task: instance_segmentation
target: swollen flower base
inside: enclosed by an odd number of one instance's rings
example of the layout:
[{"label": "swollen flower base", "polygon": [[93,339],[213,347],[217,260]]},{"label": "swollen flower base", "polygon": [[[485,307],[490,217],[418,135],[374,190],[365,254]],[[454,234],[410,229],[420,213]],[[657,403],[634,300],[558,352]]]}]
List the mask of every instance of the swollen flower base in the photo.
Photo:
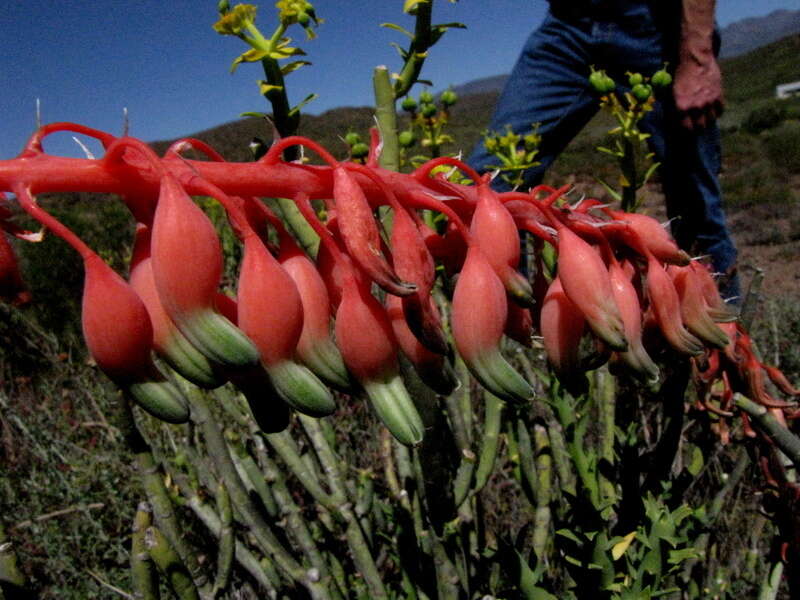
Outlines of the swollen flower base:
[{"label": "swollen flower base", "polygon": [[[229,163],[201,141],[181,140],[159,158],[143,142],[64,122],[41,127],[17,159],[0,161],[0,192],[11,192],[25,211],[80,252],[87,272],[82,322],[87,345],[99,368],[146,410],[170,423],[188,419],[187,402],[152,362],[155,354],[187,380],[206,389],[230,382],[244,393],[260,426],[272,432],[287,426],[290,408],[315,417],[333,413],[337,405],[328,385],[341,392],[364,391],[377,415],[401,443],[415,445],[423,439],[424,423],[401,378],[400,352],[434,391],[445,395],[459,386],[452,367],[454,349],[481,385],[501,399],[522,404],[533,399],[533,387],[502,354],[505,336],[529,347],[538,334],[556,375],[577,391],[585,369],[609,360],[613,368],[652,383],[660,376],[656,360],[671,352],[694,362],[701,408],[731,415],[733,391],[742,393],[784,420],[799,416],[794,404],[770,397],[764,387],[765,375],[792,399],[798,395],[778,371],[755,360],[747,336],[717,292],[707,266],[688,258],[654,219],[613,210],[592,199],[569,206],[561,189],[539,186],[529,193],[492,191],[487,181],[455,158],[437,158],[407,175],[379,169],[375,141],[366,165],[340,162],[309,138],[293,137],[277,141],[257,163]],[[108,267],[91,248],[35,203],[35,194],[66,191],[114,193],[124,200],[137,224],[129,283]],[[236,299],[220,292],[223,258],[217,230],[191,197],[213,197],[224,207],[233,231],[244,247]],[[107,150],[102,159],[74,159],[47,155],[41,141],[55,131],[71,131],[97,138]],[[305,254],[287,226],[257,198],[291,198],[321,241],[316,255]],[[4,298],[18,303],[28,299],[11,250],[5,239],[0,240],[0,281]],[[284,162],[283,150],[300,145],[322,157],[323,166]],[[531,279],[521,273],[519,230],[534,237]],[[14,227],[3,195],[0,228],[28,242],[39,239]],[[458,168],[474,185],[451,183],[440,167]],[[438,212],[437,231],[427,224],[422,211]],[[191,147],[209,160],[188,160],[180,154]],[[557,254],[557,266],[548,269],[544,251]],[[393,218],[378,221],[374,212],[380,207]],[[455,278],[455,285],[438,285],[437,278]],[[394,222],[392,232],[383,231],[383,222]],[[324,202],[324,214],[313,205],[316,199]],[[448,311],[446,290],[454,290]]]}]

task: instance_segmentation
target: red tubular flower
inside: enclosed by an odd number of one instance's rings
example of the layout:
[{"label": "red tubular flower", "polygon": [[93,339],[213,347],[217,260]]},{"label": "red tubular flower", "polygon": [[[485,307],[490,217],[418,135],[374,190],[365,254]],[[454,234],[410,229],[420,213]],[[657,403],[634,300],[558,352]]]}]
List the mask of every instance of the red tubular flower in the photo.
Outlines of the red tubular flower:
[{"label": "red tubular flower", "polygon": [[492,267],[477,245],[473,245],[469,249],[453,294],[451,323],[456,348],[471,372],[482,385],[494,394],[506,400],[521,401],[530,399],[533,394],[532,388],[502,357],[499,346],[506,325],[508,310],[505,289]]},{"label": "red tubular flower", "polygon": [[688,330],[700,339],[717,348],[724,349],[729,343],[728,337],[714,322],[709,313],[700,282],[697,277],[695,272],[690,266],[682,267],[671,265],[668,270],[680,299],[680,307],[682,319]]},{"label": "red tubular flower", "polygon": [[660,330],[670,345],[679,352],[694,356],[703,352],[703,344],[684,327],[681,316],[680,299],[671,279],[663,267],[654,257],[650,255],[648,262],[646,283],[647,293],[653,313]]},{"label": "red tubular flower", "polygon": [[416,285],[417,289],[414,293],[403,298],[402,303],[406,321],[416,337],[429,349],[440,354],[446,354],[449,348],[442,328],[440,316],[430,296],[435,280],[435,263],[412,217],[398,205],[394,212],[391,242],[395,269],[399,277]]},{"label": "red tubular flower", "polygon": [[357,280],[354,275],[345,280],[342,299],[336,314],[335,332],[337,344],[347,367],[363,386],[369,397],[372,408],[398,441],[407,445],[415,445],[422,441],[424,433],[424,424],[405,387],[400,376],[397,352],[398,345],[390,322],[385,310],[369,291],[369,284]]},{"label": "red tubular flower", "polygon": [[239,277],[237,295],[237,324],[258,349],[263,364],[280,396],[293,408],[313,416],[322,416],[333,413],[336,407],[332,396],[325,386],[308,369],[294,361],[295,351],[303,329],[303,305],[294,281],[269,252],[256,234],[251,230],[244,238],[244,253]]},{"label": "red tubular flower", "polygon": [[333,169],[333,195],[336,206],[337,218],[342,239],[350,256],[366,274],[387,292],[400,296],[408,295],[416,291],[414,285],[401,280],[389,264],[382,253],[380,232],[365,194],[353,176],[342,166],[338,166]]},{"label": "red tubular flower", "polygon": [[136,231],[130,269],[129,282],[131,286],[141,299],[147,310],[153,330],[152,342],[153,348],[169,365],[189,381],[201,387],[210,389],[222,385],[225,380],[217,366],[213,365],[208,358],[196,349],[177,328],[165,310],[157,291],[153,274],[150,253],[151,229],[144,224],[138,223]]},{"label": "red tubular flower", "polygon": [[647,353],[642,343],[642,311],[637,292],[630,278],[622,267],[615,259],[609,267],[609,274],[616,303],[620,309],[620,313],[624,324],[625,336],[628,341],[628,350],[619,353],[620,359],[636,373],[646,379],[652,381],[658,379],[659,372],[658,368]]},{"label": "red tubular flower", "polygon": [[738,313],[736,309],[727,305],[722,297],[712,276],[709,267],[694,259],[689,265],[698,280],[711,317],[715,322],[730,322],[736,320]]},{"label": "red tubular flower", "polygon": [[182,423],[188,420],[189,413],[188,405],[178,390],[166,380],[153,364],[151,354],[153,334],[147,311],[141,300],[131,287],[98,256],[92,253],[84,256],[85,277],[82,306],[82,327],[87,346],[98,367],[151,414],[167,422]]},{"label": "red tubular flower", "polygon": [[278,259],[282,267],[295,283],[301,299],[303,310],[303,328],[296,347],[297,357],[325,382],[343,391],[348,390],[352,385],[340,353],[331,336],[331,304],[325,283],[313,263],[291,239],[285,231],[281,233],[281,249]]},{"label": "red tubular flower", "polygon": [[566,227],[558,226],[558,272],[564,291],[583,314],[591,330],[612,349],[618,351],[627,351],[627,345],[622,318],[615,300],[607,268],[600,255],[594,248]]},{"label": "red tubular flower", "polygon": [[33,217],[71,245],[82,256],[85,272],[82,311],[82,327],[87,346],[98,367],[110,377],[123,391],[143,408],[158,418],[171,423],[182,423],[189,419],[188,403],[176,386],[167,380],[154,364],[151,356],[153,332],[146,308],[134,290],[74,233],[36,204],[28,187],[18,183],[13,189],[22,207]]},{"label": "red tubular flower", "polygon": [[446,395],[452,393],[460,384],[449,362],[442,354],[433,352],[426,348],[414,334],[406,321],[403,308],[403,302],[399,297],[386,294],[386,310],[395,336],[402,351],[411,363],[422,381],[429,387],[439,394]]},{"label": "red tubular flower", "polygon": [[478,185],[478,199],[470,226],[470,232],[487,260],[497,274],[512,299],[524,306],[533,306],[533,294],[530,284],[525,277],[516,270],[519,264],[520,254],[520,241],[517,226],[514,219],[495,193],[485,181]]},{"label": "red tubular flower", "polygon": [[583,314],[564,292],[560,276],[553,279],[543,300],[540,318],[540,327],[544,346],[548,361],[560,378],[566,380],[580,372],[580,363],[579,350],[581,339],[586,327],[586,322]]},{"label": "red tubular flower", "polygon": [[[663,262],[683,266],[689,264],[690,258],[684,251],[680,250],[665,228],[655,219],[646,215],[635,213],[627,213],[620,211],[609,211],[615,219],[627,222],[630,230],[635,233],[641,243],[658,259]],[[626,237],[623,232],[623,239]]]},{"label": "red tubular flower", "polygon": [[213,225],[206,215],[192,200],[172,175],[166,174],[161,181],[161,189],[154,219],[151,244],[153,273],[159,296],[170,318],[193,345],[210,359],[225,366],[237,368],[254,366],[258,360],[258,352],[251,342],[228,320],[213,309],[222,270],[222,257],[220,243]]}]

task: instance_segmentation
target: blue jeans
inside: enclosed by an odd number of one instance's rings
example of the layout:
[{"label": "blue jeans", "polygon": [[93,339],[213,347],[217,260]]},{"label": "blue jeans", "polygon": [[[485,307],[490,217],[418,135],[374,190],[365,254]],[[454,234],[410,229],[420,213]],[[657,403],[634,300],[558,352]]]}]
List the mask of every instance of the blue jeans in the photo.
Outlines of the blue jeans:
[{"label": "blue jeans", "polygon": [[[590,65],[605,70],[623,88],[627,83],[627,70],[650,76],[667,61],[674,67],[677,29],[665,26],[652,14],[648,2],[617,0],[624,7],[616,12],[600,11],[594,17],[561,13],[556,2],[541,26],[529,37],[498,101],[489,129],[502,133],[508,124],[516,132],[525,134],[538,122],[542,141],[537,159],[542,163],[524,173],[527,185],[539,184],[547,168],[598,111],[598,97],[588,84]],[[650,134],[649,144],[661,164],[660,171],[672,233],[679,245],[690,252],[710,255],[716,272],[730,273],[735,269],[737,252],[726,226],[718,177],[720,166],[720,136],[716,124],[701,131],[690,132],[682,128],[670,91],[666,89],[653,109],[640,123],[640,128]],[[477,170],[486,171],[499,162],[479,143],[468,162]],[[721,289],[725,297],[739,295],[736,277],[727,289]],[[507,189],[507,184],[495,178],[497,190]]]}]

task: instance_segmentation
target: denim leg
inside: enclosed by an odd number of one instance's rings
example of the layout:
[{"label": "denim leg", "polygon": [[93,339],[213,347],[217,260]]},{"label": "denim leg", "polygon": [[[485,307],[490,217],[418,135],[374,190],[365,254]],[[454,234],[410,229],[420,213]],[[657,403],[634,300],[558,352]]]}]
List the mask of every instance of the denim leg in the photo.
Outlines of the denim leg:
[{"label": "denim leg", "polygon": [[[591,23],[587,20],[575,23],[563,21],[550,15],[528,39],[499,99],[489,127],[490,131],[504,133],[508,124],[515,133],[529,133],[533,124],[540,123],[539,131],[543,139],[537,159],[541,164],[525,172],[525,182],[531,186],[540,183],[545,170],[598,110],[596,98],[591,92],[587,84],[590,63]],[[491,171],[498,163],[497,159],[489,154],[481,141],[473,151],[467,162],[480,172]],[[506,190],[510,187],[498,177],[492,185],[499,190]]]},{"label": "denim leg", "polygon": [[740,294],[738,278],[735,273],[737,250],[727,227],[718,175],[721,167],[720,142],[720,133],[716,123],[700,131],[689,132],[681,126],[674,104],[670,96],[656,105],[656,109],[643,120],[640,128],[651,135],[649,140],[651,149],[661,163],[660,171],[668,216],[671,220],[671,231],[680,247],[692,253],[710,255],[715,271],[725,274],[728,278],[720,281],[720,290],[724,297],[734,297]]}]

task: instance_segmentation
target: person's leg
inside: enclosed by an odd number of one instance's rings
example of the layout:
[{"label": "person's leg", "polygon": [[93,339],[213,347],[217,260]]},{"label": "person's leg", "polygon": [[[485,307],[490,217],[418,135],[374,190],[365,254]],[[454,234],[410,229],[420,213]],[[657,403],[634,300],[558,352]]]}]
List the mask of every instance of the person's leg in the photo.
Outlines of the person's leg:
[{"label": "person's leg", "polygon": [[[537,157],[541,164],[525,172],[526,185],[535,185],[540,182],[545,170],[570,141],[585,125],[597,111],[597,99],[590,89],[587,81],[590,63],[591,22],[587,19],[564,20],[548,15],[541,27],[534,32],[527,41],[498,101],[489,129],[493,132],[504,133],[508,125],[515,132],[523,135],[531,131],[534,124],[539,123],[538,133],[543,137]],[[492,171],[500,162],[487,151],[480,141],[467,162],[481,172]],[[493,186],[499,189],[508,189],[508,185],[496,178]]]},{"label": "person's leg", "polygon": [[[670,89],[658,90],[655,108],[641,121],[640,128],[650,134],[649,145],[661,164],[659,172],[663,185],[668,215],[672,220],[671,231],[680,247],[692,253],[710,255],[716,271],[725,275],[719,281],[721,292],[726,299],[739,295],[739,284],[735,272],[737,253],[726,224],[718,176],[720,171],[720,135],[716,124],[701,131],[690,132],[683,128]],[[668,14],[654,15],[649,3],[629,2],[624,15],[614,23],[597,23],[595,37],[602,64],[607,65],[624,89],[627,83],[626,71],[638,72],[650,77],[667,60],[674,64],[675,23],[671,23]]]},{"label": "person's leg", "polygon": [[715,271],[722,274],[719,284],[723,297],[732,298],[740,295],[739,282],[736,272],[737,250],[727,227],[719,180],[720,164],[720,134],[716,124],[699,131],[690,132],[681,127],[673,103],[668,99],[643,122],[642,129],[651,134],[651,147],[661,162],[661,176],[672,233],[680,247],[692,253],[710,255]]}]

